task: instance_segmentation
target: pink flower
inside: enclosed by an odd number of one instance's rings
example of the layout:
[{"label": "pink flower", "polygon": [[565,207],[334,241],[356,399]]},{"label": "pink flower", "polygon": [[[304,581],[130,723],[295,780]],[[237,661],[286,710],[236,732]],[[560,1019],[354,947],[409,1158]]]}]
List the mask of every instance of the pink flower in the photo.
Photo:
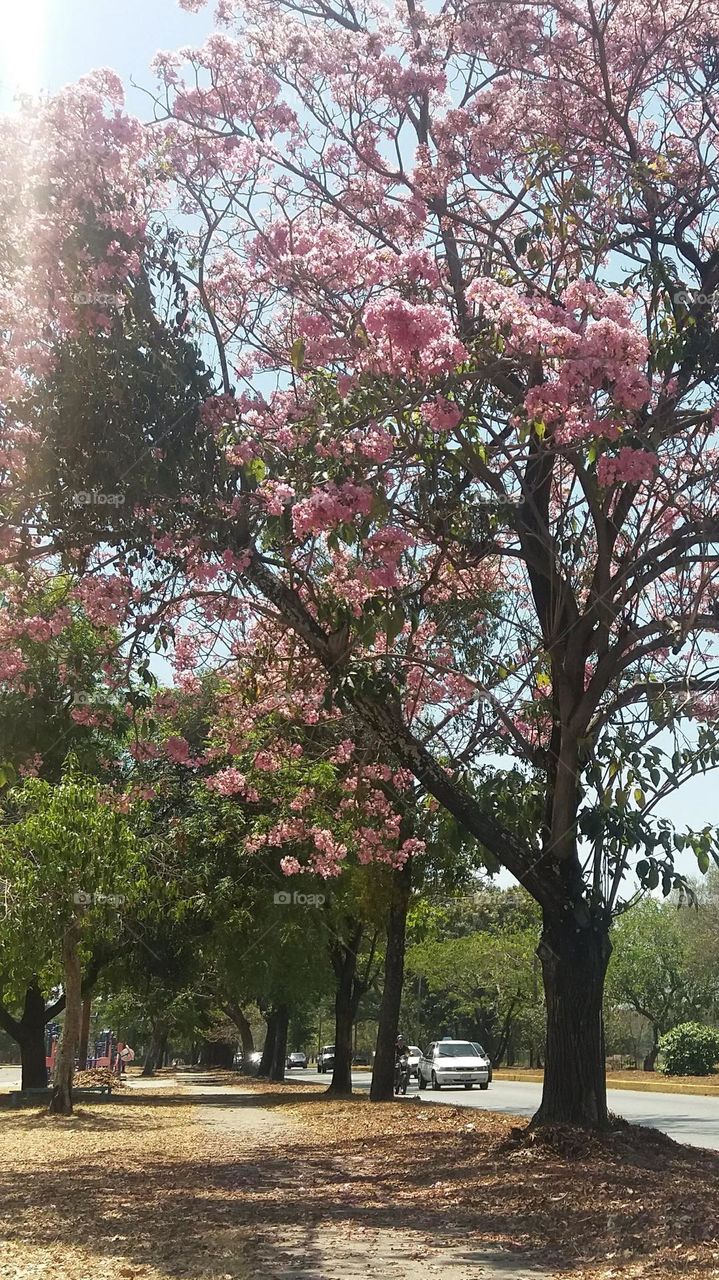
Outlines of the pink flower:
[{"label": "pink flower", "polygon": [[625,482],[637,484],[654,478],[658,462],[656,454],[648,451],[626,447],[622,449],[614,456],[603,454],[597,463],[597,478],[602,487],[610,487],[616,484]]},{"label": "pink flower", "polygon": [[434,432],[448,432],[454,429],[462,419],[462,412],[457,405],[452,403],[442,396],[438,396],[437,398],[424,404],[421,409],[421,415]]},{"label": "pink flower", "polygon": [[170,736],[164,743],[166,753],[173,762],[180,764],[191,764],[189,744],[185,738],[180,736]]}]

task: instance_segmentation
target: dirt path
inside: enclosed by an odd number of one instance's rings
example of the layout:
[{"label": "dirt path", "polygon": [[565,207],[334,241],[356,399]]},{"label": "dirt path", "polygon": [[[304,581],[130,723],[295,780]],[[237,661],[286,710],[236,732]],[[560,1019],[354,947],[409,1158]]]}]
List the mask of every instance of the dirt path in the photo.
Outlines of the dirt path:
[{"label": "dirt path", "polygon": [[[307,1203],[306,1221],[294,1222],[290,1219],[303,1217],[303,1197],[320,1182],[326,1187],[330,1203],[333,1184],[344,1191],[348,1178],[362,1179],[362,1158],[338,1160],[320,1147],[309,1158],[305,1148],[298,1152],[298,1126],[275,1111],[253,1104],[251,1092],[232,1103],[218,1086],[218,1104],[197,1106],[198,1122],[226,1142],[228,1138],[237,1142],[243,1160],[256,1164],[256,1192],[261,1186],[283,1222],[253,1220],[246,1244],[247,1280],[362,1280],[422,1280],[441,1275],[442,1280],[551,1280],[547,1272],[523,1265],[513,1256],[449,1238],[444,1239],[402,1225],[402,1206],[379,1215],[370,1195],[365,1211],[354,1202],[349,1208],[339,1198],[318,1213]],[[396,1225],[378,1224],[377,1217],[397,1219]],[[190,1090],[207,1094],[207,1086],[190,1086]]]}]

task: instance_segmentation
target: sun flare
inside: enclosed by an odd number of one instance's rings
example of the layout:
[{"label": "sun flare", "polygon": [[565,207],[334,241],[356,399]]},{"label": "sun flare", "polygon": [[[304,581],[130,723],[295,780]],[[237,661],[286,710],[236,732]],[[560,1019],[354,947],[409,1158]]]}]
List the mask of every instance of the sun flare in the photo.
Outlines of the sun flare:
[{"label": "sun flare", "polygon": [[19,94],[37,94],[43,87],[43,76],[46,46],[48,0],[0,0],[0,93],[7,108],[14,97]]}]

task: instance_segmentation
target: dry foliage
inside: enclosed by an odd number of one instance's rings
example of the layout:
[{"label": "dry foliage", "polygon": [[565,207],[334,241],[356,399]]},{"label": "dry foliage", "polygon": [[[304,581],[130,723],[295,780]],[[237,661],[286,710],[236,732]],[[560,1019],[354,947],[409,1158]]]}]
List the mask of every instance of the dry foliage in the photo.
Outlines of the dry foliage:
[{"label": "dry foliage", "polygon": [[[41,1111],[0,1111],[0,1277],[4,1280],[120,1280],[243,1280],[260,1275],[272,1280],[297,1273],[342,1279],[359,1274],[348,1261],[364,1250],[371,1275],[403,1280],[405,1272],[371,1254],[377,1240],[401,1240],[411,1276],[424,1274],[423,1261],[461,1246],[505,1250],[563,1280],[662,1280],[719,1278],[718,1211],[719,1155],[679,1146],[665,1137],[624,1125],[602,1140],[559,1129],[528,1139],[525,1124],[491,1113],[413,1103],[371,1104],[365,1100],[327,1101],[322,1085],[270,1085],[215,1076],[206,1095],[182,1092],[150,1098],[133,1091],[105,1104],[82,1105],[72,1119],[49,1118]],[[331,1240],[336,1269],[301,1271],[319,1238]]]},{"label": "dry foliage", "polygon": [[127,1089],[127,1084],[125,1078],[107,1068],[93,1068],[75,1072],[73,1079],[73,1088],[95,1088],[109,1085],[113,1091]]}]

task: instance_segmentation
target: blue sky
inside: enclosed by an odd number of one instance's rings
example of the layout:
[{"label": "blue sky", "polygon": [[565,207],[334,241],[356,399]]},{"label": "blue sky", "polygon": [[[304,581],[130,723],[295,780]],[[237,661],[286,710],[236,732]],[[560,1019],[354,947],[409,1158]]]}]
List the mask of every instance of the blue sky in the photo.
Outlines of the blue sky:
[{"label": "blue sky", "polygon": [[[149,63],[155,51],[201,42],[212,27],[212,6],[195,16],[180,10],[176,0],[0,0],[0,110],[10,110],[16,92],[35,93],[41,90],[56,90],[85,73],[99,67],[111,67],[119,73],[127,86],[131,79],[152,88]],[[141,95],[128,94],[129,105],[139,114],[145,114],[146,109]]]},{"label": "blue sky", "polygon": [[[200,43],[212,28],[212,6],[195,15],[180,10],[176,0],[0,0],[0,111],[12,111],[16,94],[54,91],[98,66],[116,69],[128,89],[128,107],[142,117],[149,115],[149,105],[141,93],[132,89],[131,81],[153,88],[149,64],[156,50]],[[694,778],[658,810],[681,827],[689,824],[696,828],[719,821],[719,775]],[[682,869],[690,874],[696,871],[692,858],[680,858]]]}]

